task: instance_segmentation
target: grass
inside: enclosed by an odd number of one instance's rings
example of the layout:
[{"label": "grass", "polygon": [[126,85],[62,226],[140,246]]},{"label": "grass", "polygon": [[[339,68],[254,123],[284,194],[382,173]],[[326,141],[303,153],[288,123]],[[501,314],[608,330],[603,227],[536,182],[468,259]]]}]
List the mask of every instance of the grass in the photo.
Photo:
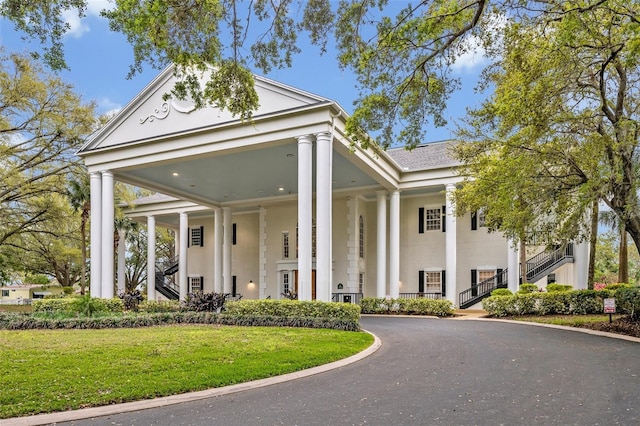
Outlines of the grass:
[{"label": "grass", "polygon": [[4,305],[0,305],[0,312],[32,312],[32,306],[30,305],[6,305],[2,304]]},{"label": "grass", "polygon": [[239,383],[300,370],[338,360],[354,354],[369,346],[373,339],[369,334],[320,329],[205,326],[166,326],[135,329],[0,331],[0,378],[0,418],[5,418],[103,405],[170,395]]}]

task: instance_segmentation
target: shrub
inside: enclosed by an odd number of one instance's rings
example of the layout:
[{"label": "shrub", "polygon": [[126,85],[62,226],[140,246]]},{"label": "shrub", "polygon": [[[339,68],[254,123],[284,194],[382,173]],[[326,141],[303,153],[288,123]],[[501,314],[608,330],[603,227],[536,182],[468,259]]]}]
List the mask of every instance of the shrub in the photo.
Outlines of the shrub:
[{"label": "shrub", "polygon": [[626,288],[619,288],[616,292],[616,306],[619,311],[623,313],[629,314],[632,318],[636,320],[640,320],[640,288],[636,287],[634,288],[628,287]]},{"label": "shrub", "polygon": [[528,284],[524,283],[526,284],[521,284],[519,287],[518,293],[521,294],[526,294],[536,292],[538,291],[538,287],[534,284]]},{"label": "shrub", "polygon": [[513,295],[512,291],[506,288],[500,288],[496,289],[491,292],[491,296],[509,296]]},{"label": "shrub", "polygon": [[429,299],[425,298],[409,299],[364,298],[360,302],[360,306],[363,314],[397,314],[401,313],[421,315],[425,315],[448,316],[454,314],[454,307],[452,303],[445,299]]},{"label": "shrub", "polygon": [[144,300],[144,296],[142,294],[138,289],[133,291],[127,291],[123,293],[118,294],[118,297],[123,301],[124,309],[130,311],[137,311],[139,306],[140,302]]},{"label": "shrub", "polygon": [[218,293],[205,293],[200,291],[187,294],[185,299],[181,304],[182,308],[189,311],[206,312],[220,312],[223,310],[228,294]]},{"label": "shrub", "polygon": [[121,299],[104,299],[92,298],[88,295],[70,298],[44,299],[33,301],[32,312],[49,313],[58,313],[71,312],[78,313],[89,312],[88,316],[98,312],[122,312],[124,309],[124,305]]},{"label": "shrub", "polygon": [[63,293],[65,296],[69,296],[74,294],[74,290],[73,286],[64,286],[63,289]]},{"label": "shrub", "polygon": [[570,291],[574,288],[570,285],[566,285],[562,284],[551,283],[553,284],[548,284],[546,287],[547,292],[565,292]]},{"label": "shrub", "polygon": [[264,299],[266,300],[245,300],[229,302],[226,304],[225,316],[268,317],[297,318],[320,318],[353,321],[359,322],[360,308],[357,304],[314,301],[278,300]]},{"label": "shrub", "polygon": [[633,287],[629,284],[625,283],[613,283],[605,286],[605,289],[608,290],[615,291],[622,288],[629,288]]},{"label": "shrub", "polygon": [[514,310],[514,302],[513,304],[514,296],[512,295],[505,295],[503,296],[499,295],[493,296],[493,295],[482,300],[482,306],[485,311],[490,315],[496,317],[503,317],[515,315]]}]

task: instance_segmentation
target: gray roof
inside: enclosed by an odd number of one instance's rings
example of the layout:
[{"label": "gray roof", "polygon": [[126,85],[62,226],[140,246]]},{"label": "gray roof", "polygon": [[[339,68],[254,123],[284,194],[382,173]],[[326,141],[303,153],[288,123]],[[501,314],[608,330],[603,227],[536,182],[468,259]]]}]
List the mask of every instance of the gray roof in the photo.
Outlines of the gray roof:
[{"label": "gray roof", "polygon": [[451,152],[451,148],[456,142],[452,140],[433,142],[420,145],[413,150],[409,151],[404,148],[391,148],[385,152],[405,171],[410,171],[439,168],[459,165],[460,161],[454,158]]}]

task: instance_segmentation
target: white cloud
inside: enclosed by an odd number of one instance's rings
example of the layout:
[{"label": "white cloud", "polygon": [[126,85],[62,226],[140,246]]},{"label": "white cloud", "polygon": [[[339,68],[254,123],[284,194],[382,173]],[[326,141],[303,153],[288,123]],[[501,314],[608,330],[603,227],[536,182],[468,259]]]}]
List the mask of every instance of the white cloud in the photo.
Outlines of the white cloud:
[{"label": "white cloud", "polygon": [[84,18],[79,18],[77,10],[68,10],[63,12],[62,16],[65,22],[71,27],[67,33],[70,37],[79,38],[86,33],[90,31],[90,28],[87,21],[89,17],[100,17],[100,12],[103,10],[109,10],[114,8],[116,5],[109,0],[87,0],[87,6]]},{"label": "white cloud", "polygon": [[106,97],[103,97],[97,101],[98,109],[98,113],[105,115],[110,118],[116,115],[122,109],[122,105]]},{"label": "white cloud", "polygon": [[455,72],[460,73],[466,73],[475,71],[477,68],[485,66],[489,61],[479,39],[475,36],[471,36],[463,42],[461,47],[464,52],[457,56],[455,62],[451,65],[451,69]]}]

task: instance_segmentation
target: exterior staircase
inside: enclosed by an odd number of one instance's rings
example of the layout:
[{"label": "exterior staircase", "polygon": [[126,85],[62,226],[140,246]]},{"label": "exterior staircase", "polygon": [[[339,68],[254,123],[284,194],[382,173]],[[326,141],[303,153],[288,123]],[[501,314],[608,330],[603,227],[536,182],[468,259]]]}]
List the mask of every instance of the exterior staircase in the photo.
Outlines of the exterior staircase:
[{"label": "exterior staircase", "polygon": [[[572,242],[566,245],[555,249],[542,252],[526,261],[526,270],[527,282],[533,283],[539,280],[566,263],[572,263],[574,260]],[[460,293],[458,305],[460,309],[465,309],[477,303],[490,295],[492,291],[498,288],[508,288],[508,270],[504,269],[494,276],[483,281]]]},{"label": "exterior staircase", "polygon": [[169,300],[179,300],[179,288],[174,279],[173,275],[178,272],[178,257],[164,261],[156,262],[155,283],[156,292],[157,291]]}]

